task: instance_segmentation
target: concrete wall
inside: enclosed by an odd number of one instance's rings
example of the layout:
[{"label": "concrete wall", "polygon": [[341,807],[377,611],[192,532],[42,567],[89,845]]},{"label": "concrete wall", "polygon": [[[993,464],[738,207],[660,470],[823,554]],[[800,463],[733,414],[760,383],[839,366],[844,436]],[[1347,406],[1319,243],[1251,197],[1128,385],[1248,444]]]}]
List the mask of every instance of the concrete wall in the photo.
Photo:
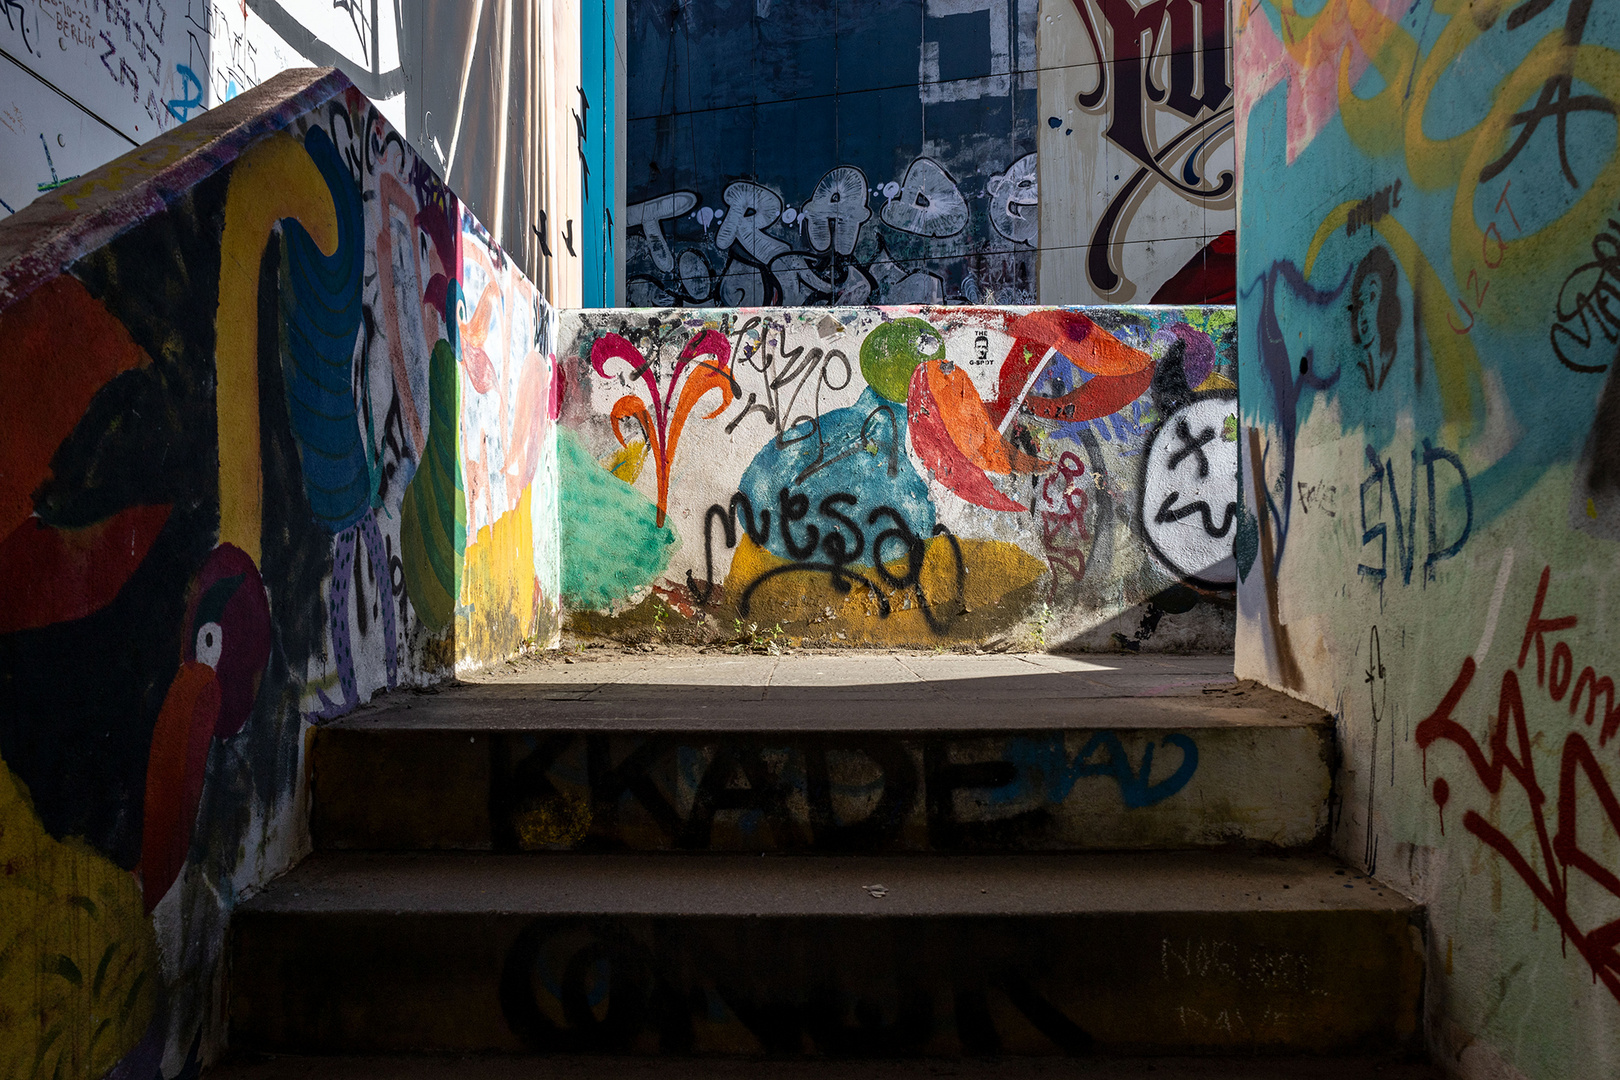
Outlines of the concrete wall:
[{"label": "concrete wall", "polygon": [[332,65],[345,72],[408,143],[436,169],[554,303],[574,303],[584,264],[577,233],[583,223],[575,129],[566,111],[578,101],[580,37],[578,0],[381,0],[329,3],[306,0],[189,0],[14,0],[0,7],[0,148],[0,204],[9,214],[66,179],[80,175],[293,66]]},{"label": "concrete wall", "polygon": [[1302,15],[1292,4],[1263,2],[1237,15],[1241,248],[1239,291],[1245,506],[1237,550],[1241,578],[1238,674],[1263,678],[1338,713],[1344,756],[1335,840],[1341,850],[1430,905],[1430,1038],[1438,1059],[1467,1076],[1583,1080],[1620,1076],[1620,809],[1619,712],[1610,690],[1620,664],[1610,613],[1620,564],[1620,407],[1613,298],[1620,179],[1615,114],[1620,97],[1620,8],[1581,1],[1453,3],[1329,1]]},{"label": "concrete wall", "polygon": [[1174,0],[1146,3],[1123,0],[1045,0],[1038,25],[1040,238],[1039,293],[1041,303],[1231,303],[1236,190],[1229,2],[1225,0]]},{"label": "concrete wall", "polygon": [[290,864],[305,842],[303,749],[310,725],[351,710],[380,691],[433,682],[452,669],[551,641],[558,619],[552,310],[448,188],[340,73],[289,71],[36,201],[0,226],[0,626],[0,1051],[0,1075],[174,1077],[216,1049],[223,931],[235,901]]},{"label": "concrete wall", "polygon": [[775,0],[729,0],[677,5],[658,0],[628,0],[628,15],[626,303],[633,306],[722,306],[968,302],[1034,303],[1038,200],[1035,170],[1035,0],[820,0],[790,4]]},{"label": "concrete wall", "polygon": [[1232,309],[1004,309],[916,308],[566,312],[557,352],[567,381],[558,456],[563,490],[564,597],[575,629],[585,632],[763,642],[789,639],[840,645],[991,644],[1062,648],[1227,649],[1231,641],[1237,458]]}]

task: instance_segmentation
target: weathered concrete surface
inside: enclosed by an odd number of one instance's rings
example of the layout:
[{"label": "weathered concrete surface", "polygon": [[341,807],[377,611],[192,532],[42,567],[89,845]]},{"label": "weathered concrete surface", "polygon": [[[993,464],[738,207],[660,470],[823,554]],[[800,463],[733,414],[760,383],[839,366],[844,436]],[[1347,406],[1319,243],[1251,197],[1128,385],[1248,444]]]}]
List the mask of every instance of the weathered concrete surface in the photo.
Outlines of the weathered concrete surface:
[{"label": "weathered concrete surface", "polygon": [[1200,716],[1219,726],[1321,718],[1322,711],[1265,688],[1233,685],[1231,656],[1066,656],[1043,654],[884,653],[850,650],[774,656],[721,650],[639,654],[616,650],[595,661],[591,654],[528,656],[471,677],[452,693],[383,698],[339,725],[358,729],[380,724],[403,728],[445,724],[499,730],[534,727],[539,718],[517,722],[524,710],[543,709],[547,725],[579,730],[643,730],[648,724],[697,730],[996,730],[1082,722],[1087,726],[1179,727]]},{"label": "weathered concrete surface", "polygon": [[1020,1057],[958,1061],[824,1061],[703,1059],[694,1061],[589,1055],[388,1057],[320,1057],[253,1055],[234,1060],[207,1074],[211,1080],[644,1080],[904,1080],[934,1080],[945,1076],[970,1080],[1332,1080],[1442,1080],[1443,1074],[1432,1066],[1382,1058],[1323,1059],[1319,1058],[1058,1058]]},{"label": "weathered concrete surface", "polygon": [[[1235,137],[1240,148],[1241,502],[1234,525],[1240,572],[1237,670],[1334,711],[1341,744],[1335,850],[1428,901],[1432,922],[1429,1047],[1458,1076],[1550,1080],[1613,1080],[1620,1075],[1620,716],[1613,691],[1620,668],[1620,329],[1613,301],[1620,264],[1620,149],[1614,120],[1620,96],[1620,3],[1583,0],[1332,2],[1261,1],[1227,5],[1235,26]],[[1533,118],[1576,101],[1589,111],[1559,134]]]},{"label": "weathered concrete surface", "polygon": [[1415,1034],[1422,969],[1418,910],[1402,897],[1325,859],[1133,854],[1129,855],[792,858],[673,856],[316,855],[242,908],[236,924],[231,1008],[233,1046],[293,1052],[549,1050],[797,1054],[1166,1053],[1239,1049],[1325,1053],[1397,1048]]},{"label": "weathered concrete surface", "polygon": [[[565,604],[573,631],[618,639],[708,642],[763,633],[814,645],[922,648],[974,644],[1180,652],[1228,652],[1232,640],[1237,454],[1234,311],[1223,307],[1050,309],[905,306],[591,310],[570,312],[559,321],[558,355],[564,390],[558,429]],[[764,204],[728,216],[719,233],[760,228],[774,213]],[[757,302],[728,285],[714,303]]]},{"label": "weathered concrete surface", "polygon": [[312,748],[315,844],[328,849],[674,849],[843,851],[1179,848],[1231,844],[1297,847],[1315,842],[1326,828],[1331,728],[1326,715],[1275,693],[1231,685],[1224,659],[842,654],[803,656],[617,656],[596,662],[516,664],[478,685],[389,701],[316,732]]}]

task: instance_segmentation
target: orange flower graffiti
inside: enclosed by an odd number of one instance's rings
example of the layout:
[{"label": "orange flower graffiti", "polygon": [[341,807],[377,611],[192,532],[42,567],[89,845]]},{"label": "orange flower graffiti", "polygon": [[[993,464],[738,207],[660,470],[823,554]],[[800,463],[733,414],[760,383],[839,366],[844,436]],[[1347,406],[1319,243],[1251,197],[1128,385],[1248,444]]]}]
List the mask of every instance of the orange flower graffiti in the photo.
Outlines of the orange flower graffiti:
[{"label": "orange flower graffiti", "polygon": [[[637,394],[627,394],[614,404],[610,414],[612,429],[621,446],[630,445],[620,425],[626,417],[637,421],[655,462],[657,482],[657,526],[663,526],[666,517],[671,466],[686,418],[710,390],[720,390],[722,402],[703,419],[715,419],[733,402],[738,388],[730,373],[731,343],[715,329],[708,327],[690,339],[680,353],[661,391],[653,364],[627,339],[615,333],[606,333],[592,344],[591,361],[596,374],[605,378],[607,361],[618,358],[629,366],[631,379],[640,378],[649,389],[652,401],[651,407]],[[712,361],[698,359],[712,356]]]}]

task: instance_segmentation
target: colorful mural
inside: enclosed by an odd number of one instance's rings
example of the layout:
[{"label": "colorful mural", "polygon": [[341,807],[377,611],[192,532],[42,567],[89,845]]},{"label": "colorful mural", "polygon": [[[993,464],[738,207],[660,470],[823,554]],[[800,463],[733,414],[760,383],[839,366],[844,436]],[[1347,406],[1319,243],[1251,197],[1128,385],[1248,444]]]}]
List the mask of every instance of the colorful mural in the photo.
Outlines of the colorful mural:
[{"label": "colorful mural", "polygon": [[857,5],[683,5],[633,0],[628,5],[625,252],[627,306],[722,307],[942,303],[1033,304],[1039,223],[1036,137],[1035,0],[873,0]]},{"label": "colorful mural", "polygon": [[1241,170],[1238,294],[1242,379],[1238,669],[1336,711],[1344,754],[1334,826],[1338,848],[1427,903],[1431,925],[1429,1042],[1438,1060],[1461,1075],[1588,1080],[1620,1074],[1620,762],[1615,761],[1614,637],[1604,612],[1615,588],[1620,521],[1613,286],[1620,200],[1616,116],[1620,101],[1620,9],[1586,0],[1328,0],[1325,4],[1269,0],[1237,9],[1237,136]]},{"label": "colorful mural", "polygon": [[0,380],[0,864],[0,1072],[9,1077],[192,1076],[215,1049],[219,965],[227,916],[235,902],[301,853],[304,730],[384,692],[554,640],[559,599],[552,310],[429,167],[341,74],[307,71],[279,77],[106,168],[48,194],[0,225],[0,335],[7,343]]},{"label": "colorful mural", "polygon": [[1014,642],[1041,647],[1222,648],[1230,641],[1237,528],[1235,322],[1231,309],[912,308],[564,312],[559,351],[566,387],[560,443],[565,598],[574,627],[585,632],[878,645]]}]

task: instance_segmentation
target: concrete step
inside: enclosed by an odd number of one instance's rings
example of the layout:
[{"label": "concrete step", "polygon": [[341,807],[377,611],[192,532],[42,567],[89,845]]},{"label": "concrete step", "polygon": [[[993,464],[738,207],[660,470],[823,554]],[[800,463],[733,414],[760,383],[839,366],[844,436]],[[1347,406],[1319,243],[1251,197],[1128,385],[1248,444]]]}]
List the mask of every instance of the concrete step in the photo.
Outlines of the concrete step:
[{"label": "concrete step", "polygon": [[1209,853],[787,857],[706,854],[400,855],[317,854],[237,909],[233,929],[230,1017],[233,1048],[286,1053],[488,1052],[503,1051],[865,1056],[1209,1052],[1392,1053],[1416,1039],[1422,970],[1421,911],[1402,897],[1319,856],[1281,858]]},{"label": "concrete step", "polygon": [[210,1080],[941,1080],[946,1077],[961,1080],[1444,1080],[1444,1074],[1432,1065],[1382,1058],[1095,1058],[1013,1058],[952,1061],[935,1059],[903,1061],[831,1060],[688,1059],[607,1057],[595,1055],[517,1056],[392,1056],[314,1057],[257,1055],[228,1062],[206,1073]]},{"label": "concrete step", "polygon": [[311,750],[314,842],[321,850],[573,850],[881,851],[1174,849],[1234,845],[1306,848],[1325,834],[1332,724],[1323,712],[1268,690],[1232,683],[1229,657],[912,656],[870,653],[790,656],[616,656],[599,662],[550,657],[433,694],[395,694],[316,732]]}]

